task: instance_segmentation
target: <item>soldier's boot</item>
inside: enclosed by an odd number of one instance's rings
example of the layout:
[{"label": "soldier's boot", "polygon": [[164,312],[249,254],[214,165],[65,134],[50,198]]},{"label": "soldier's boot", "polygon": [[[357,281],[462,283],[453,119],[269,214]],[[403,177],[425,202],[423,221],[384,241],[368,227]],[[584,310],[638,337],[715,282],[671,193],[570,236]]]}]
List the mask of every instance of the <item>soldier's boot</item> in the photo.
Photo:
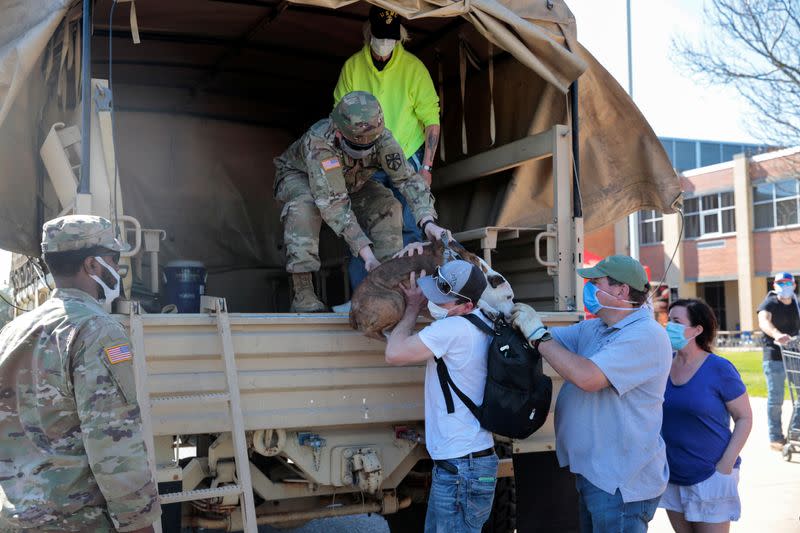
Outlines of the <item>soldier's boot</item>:
[{"label": "soldier's boot", "polygon": [[290,310],[292,312],[304,313],[323,312],[328,309],[324,303],[319,300],[315,293],[311,273],[292,273],[294,295]]}]

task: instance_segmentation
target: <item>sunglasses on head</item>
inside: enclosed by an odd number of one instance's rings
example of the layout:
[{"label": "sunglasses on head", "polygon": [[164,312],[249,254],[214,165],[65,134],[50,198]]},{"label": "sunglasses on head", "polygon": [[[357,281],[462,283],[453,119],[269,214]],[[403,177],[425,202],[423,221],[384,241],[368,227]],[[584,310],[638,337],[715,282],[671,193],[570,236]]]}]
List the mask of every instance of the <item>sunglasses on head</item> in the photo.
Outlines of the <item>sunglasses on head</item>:
[{"label": "sunglasses on head", "polygon": [[442,275],[440,271],[440,267],[437,267],[434,277],[437,289],[444,295],[449,296],[454,296],[472,302],[474,301],[470,298],[465,296],[453,290],[451,283]]}]

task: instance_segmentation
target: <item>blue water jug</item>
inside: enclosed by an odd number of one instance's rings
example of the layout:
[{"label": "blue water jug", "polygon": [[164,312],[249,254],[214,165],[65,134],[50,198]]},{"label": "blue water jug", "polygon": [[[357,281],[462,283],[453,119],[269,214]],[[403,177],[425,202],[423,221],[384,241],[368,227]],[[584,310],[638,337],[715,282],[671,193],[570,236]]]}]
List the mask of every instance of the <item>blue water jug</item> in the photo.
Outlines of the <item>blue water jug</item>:
[{"label": "blue water jug", "polygon": [[200,298],[205,292],[207,274],[203,263],[196,261],[178,260],[169,262],[164,269],[163,279],[165,288],[166,303],[175,304],[179,313],[200,313]]}]

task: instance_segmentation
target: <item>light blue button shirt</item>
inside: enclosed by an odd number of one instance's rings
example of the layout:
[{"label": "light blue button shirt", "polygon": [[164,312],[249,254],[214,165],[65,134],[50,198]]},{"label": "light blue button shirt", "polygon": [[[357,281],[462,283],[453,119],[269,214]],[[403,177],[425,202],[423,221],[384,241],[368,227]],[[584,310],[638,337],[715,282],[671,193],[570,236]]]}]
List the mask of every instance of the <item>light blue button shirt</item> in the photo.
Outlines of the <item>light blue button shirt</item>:
[{"label": "light blue button shirt", "polygon": [[561,467],[569,465],[571,472],[582,475],[595,486],[613,495],[619,489],[624,502],[640,501],[657,497],[664,492],[669,478],[664,442],[660,436],[663,398],[672,358],[671,345],[665,329],[653,319],[649,309],[638,309],[613,326],[608,326],[599,318],[551,330],[553,337],[567,349],[592,360],[606,376],[611,386],[596,392],[587,392],[568,382],[561,388],[555,409],[556,452]]}]

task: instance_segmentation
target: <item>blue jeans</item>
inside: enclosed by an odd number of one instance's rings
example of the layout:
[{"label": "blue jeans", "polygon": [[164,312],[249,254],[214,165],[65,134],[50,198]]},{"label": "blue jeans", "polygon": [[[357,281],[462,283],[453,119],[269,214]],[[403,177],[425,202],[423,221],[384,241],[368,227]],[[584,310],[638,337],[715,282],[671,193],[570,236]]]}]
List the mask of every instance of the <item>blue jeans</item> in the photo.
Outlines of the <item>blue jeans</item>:
[{"label": "blue jeans", "polygon": [[480,533],[491,512],[493,502],[498,464],[498,456],[492,455],[473,459],[452,459],[447,461],[458,470],[457,474],[450,473],[436,464],[433,469],[433,479],[429,496],[424,533]]},{"label": "blue jeans", "polygon": [[[393,192],[395,197],[400,203],[402,207],[403,221],[403,242],[404,246],[412,242],[418,242],[423,241],[422,233],[417,224],[414,216],[405,198],[399,190],[393,186],[390,177],[382,170],[378,170],[370,179],[383,185]],[[348,272],[350,280],[351,289],[354,290],[363,281],[367,274],[363,259],[357,256],[352,256],[348,265]],[[408,160],[415,171],[419,171],[421,167],[424,154],[424,144]]]},{"label": "blue jeans", "polygon": [[[781,441],[783,437],[782,424],[781,420],[785,386],[786,374],[783,361],[764,360],[762,364],[767,384],[768,433],[771,442]],[[800,400],[799,398],[794,407],[792,418],[789,425],[789,437],[796,440],[800,438]]]},{"label": "blue jeans", "polygon": [[576,486],[579,496],[579,507],[580,529],[581,533],[642,533],[647,531],[649,522],[653,518],[661,496],[652,499],[633,502],[624,502],[619,489],[612,495],[598,488],[580,475],[576,473]]},{"label": "blue jeans", "polygon": [[782,414],[782,406],[784,399],[784,387],[786,375],[783,361],[765,360],[762,363],[767,385],[768,433],[771,442],[780,441],[783,439],[783,435],[781,418]]}]

